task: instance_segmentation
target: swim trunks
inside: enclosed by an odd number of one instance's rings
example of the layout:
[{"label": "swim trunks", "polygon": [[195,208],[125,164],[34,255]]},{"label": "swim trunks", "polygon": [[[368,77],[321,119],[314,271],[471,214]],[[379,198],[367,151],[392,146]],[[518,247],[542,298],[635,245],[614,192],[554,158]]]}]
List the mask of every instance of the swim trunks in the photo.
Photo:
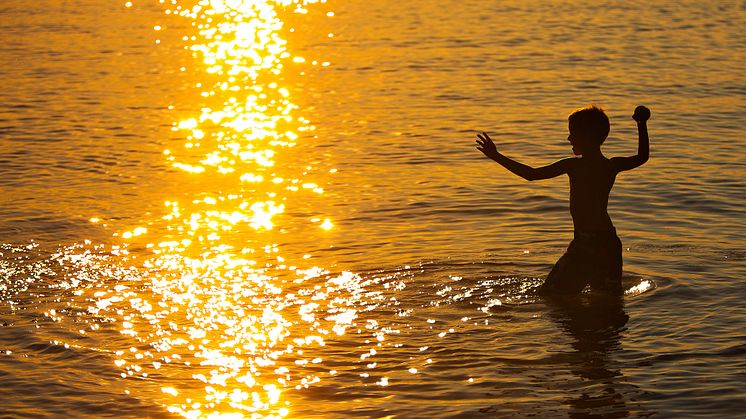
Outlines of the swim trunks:
[{"label": "swim trunks", "polygon": [[568,247],[566,252],[556,263],[539,290],[543,294],[559,294],[580,293],[588,284],[594,290],[615,293],[621,293],[622,255],[622,246],[615,229],[604,232],[574,232],[574,238]]}]

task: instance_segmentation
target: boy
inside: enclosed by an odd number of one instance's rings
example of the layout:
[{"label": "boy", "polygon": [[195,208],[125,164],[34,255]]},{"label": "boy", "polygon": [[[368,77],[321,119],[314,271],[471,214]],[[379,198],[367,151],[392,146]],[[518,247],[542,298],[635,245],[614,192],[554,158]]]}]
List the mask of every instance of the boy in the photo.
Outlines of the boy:
[{"label": "boy", "polygon": [[574,111],[569,117],[569,134],[568,139],[577,158],[566,158],[544,167],[534,168],[515,161],[499,153],[490,137],[486,133],[478,134],[477,149],[513,173],[529,181],[552,178],[566,173],[570,178],[570,211],[574,226],[574,238],[566,252],[557,262],[539,289],[540,294],[559,294],[580,293],[588,284],[594,290],[618,294],[622,292],[621,278],[622,266],[621,243],[607,211],[608,197],[618,173],[635,168],[645,163],[649,157],[649,141],[646,123],[650,116],[650,110],[643,106],[638,106],[633,115],[638,127],[638,152],[635,156],[607,158],[601,153],[600,147],[608,135],[610,126],[608,117],[602,109],[594,105]]}]

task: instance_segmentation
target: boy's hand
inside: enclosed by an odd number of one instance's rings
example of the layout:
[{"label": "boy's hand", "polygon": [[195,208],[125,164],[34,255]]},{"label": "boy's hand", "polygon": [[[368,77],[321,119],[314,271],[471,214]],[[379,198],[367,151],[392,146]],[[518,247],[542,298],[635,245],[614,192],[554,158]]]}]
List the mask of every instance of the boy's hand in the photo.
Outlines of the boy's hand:
[{"label": "boy's hand", "polygon": [[491,139],[486,132],[476,135],[479,139],[475,141],[478,143],[477,149],[483,153],[488,157],[494,159],[498,154],[498,152],[495,145]]},{"label": "boy's hand", "polygon": [[643,123],[645,122],[650,118],[651,114],[650,110],[646,107],[644,106],[637,106],[632,117],[633,119],[639,123]]}]

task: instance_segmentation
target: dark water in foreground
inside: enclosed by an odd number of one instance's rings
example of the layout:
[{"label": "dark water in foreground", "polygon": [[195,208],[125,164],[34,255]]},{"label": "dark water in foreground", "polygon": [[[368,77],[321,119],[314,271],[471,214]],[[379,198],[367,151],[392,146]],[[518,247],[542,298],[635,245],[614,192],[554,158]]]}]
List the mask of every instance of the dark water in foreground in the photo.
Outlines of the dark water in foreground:
[{"label": "dark water in foreground", "polygon": [[[741,2],[598,2],[582,8],[574,2],[370,1],[291,2],[283,1],[135,2],[133,6],[92,0],[23,2],[11,0],[0,5],[0,84],[0,414],[21,417],[527,417],[688,417],[698,415],[734,417],[746,410],[746,336],[744,136],[746,121],[746,6]],[[613,128],[603,151],[609,156],[633,154],[637,145],[631,111],[637,103],[649,105],[652,158],[645,166],[619,177],[608,207],[624,245],[626,295],[619,299],[588,295],[562,302],[545,302],[533,292],[572,237],[564,179],[528,184],[491,164],[472,148],[475,132],[486,129],[506,154],[538,166],[568,156],[565,115],[588,102],[607,107]]]}]

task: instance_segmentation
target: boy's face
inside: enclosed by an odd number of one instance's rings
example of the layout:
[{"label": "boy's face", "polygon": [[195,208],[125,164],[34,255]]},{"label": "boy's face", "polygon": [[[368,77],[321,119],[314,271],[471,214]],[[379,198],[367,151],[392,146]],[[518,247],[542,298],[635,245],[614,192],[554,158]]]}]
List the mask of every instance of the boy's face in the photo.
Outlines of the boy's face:
[{"label": "boy's face", "polygon": [[589,148],[592,143],[588,137],[585,132],[577,128],[574,124],[570,123],[569,126],[569,134],[567,138],[572,146],[572,150],[573,154],[577,156],[581,156],[587,152]]}]

